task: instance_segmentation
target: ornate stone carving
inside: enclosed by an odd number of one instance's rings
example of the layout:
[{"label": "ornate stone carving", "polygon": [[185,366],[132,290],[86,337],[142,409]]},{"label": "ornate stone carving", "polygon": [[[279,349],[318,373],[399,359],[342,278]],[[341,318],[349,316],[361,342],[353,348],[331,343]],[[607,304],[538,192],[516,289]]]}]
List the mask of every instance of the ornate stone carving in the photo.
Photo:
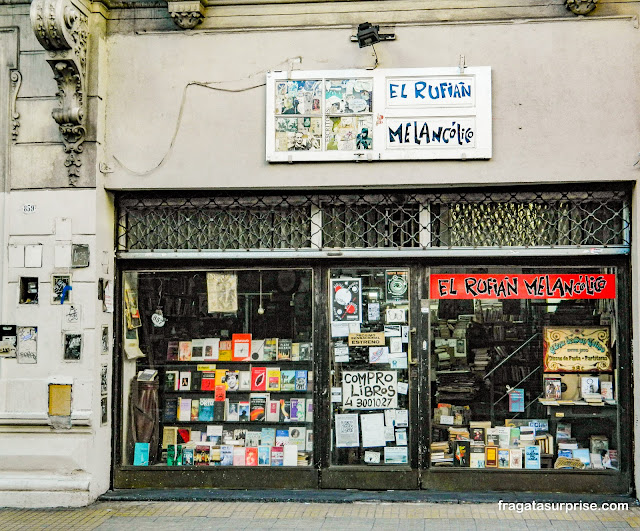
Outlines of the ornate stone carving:
[{"label": "ornate stone carving", "polygon": [[69,184],[75,186],[80,176],[82,145],[86,136],[85,113],[85,96],[88,19],[87,15],[69,0],[33,0],[31,7],[31,23],[36,36],[41,45],[48,51],[50,57],[47,61],[51,66],[58,89],[57,95],[60,107],[53,109],[52,116],[59,126],[67,156],[65,164],[68,170]]},{"label": "ornate stone carving", "polygon": [[11,91],[11,108],[12,138],[15,143],[17,140],[20,124],[19,120],[20,116],[16,109],[17,98],[22,82],[22,76],[19,70],[13,69],[10,71]]},{"label": "ornate stone carving", "polygon": [[205,12],[204,6],[200,0],[181,1],[167,0],[169,13],[176,25],[183,29],[192,29],[199,24],[203,20]]},{"label": "ornate stone carving", "polygon": [[589,13],[595,9],[598,0],[565,0],[565,6],[573,13],[577,15],[585,15]]}]

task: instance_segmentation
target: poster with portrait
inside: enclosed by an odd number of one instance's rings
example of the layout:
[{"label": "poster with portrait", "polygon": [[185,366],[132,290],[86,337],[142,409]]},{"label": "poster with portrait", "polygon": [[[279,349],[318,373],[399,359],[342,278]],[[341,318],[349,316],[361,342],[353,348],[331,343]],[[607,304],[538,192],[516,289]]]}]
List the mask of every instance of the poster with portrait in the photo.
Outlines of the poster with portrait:
[{"label": "poster with portrait", "polygon": [[207,287],[208,313],[234,313],[238,311],[237,276],[235,272],[207,272]]},{"label": "poster with portrait", "polygon": [[362,323],[362,281],[358,278],[342,278],[340,279],[330,279],[331,323]]},{"label": "poster with portrait", "polygon": [[81,359],[83,339],[82,333],[74,332],[63,332],[63,359],[67,361],[78,361]]}]

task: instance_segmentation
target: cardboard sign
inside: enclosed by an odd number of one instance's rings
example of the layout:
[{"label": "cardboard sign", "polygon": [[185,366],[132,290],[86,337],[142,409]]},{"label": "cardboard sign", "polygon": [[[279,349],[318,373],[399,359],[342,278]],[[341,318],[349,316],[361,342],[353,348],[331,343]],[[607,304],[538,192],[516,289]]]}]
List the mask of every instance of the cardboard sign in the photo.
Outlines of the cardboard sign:
[{"label": "cardboard sign", "polygon": [[544,336],[543,341],[543,363],[545,372],[607,372],[612,370],[612,363],[610,347],[610,329],[605,327],[572,329],[568,328],[557,328],[545,327],[543,331]]},{"label": "cardboard sign", "polygon": [[385,336],[384,332],[368,332],[370,333],[349,334],[348,339],[348,346],[372,346],[385,345]]},{"label": "cardboard sign", "polygon": [[344,371],[342,377],[342,403],[344,409],[384,409],[397,408],[397,371]]},{"label": "cardboard sign", "polygon": [[435,299],[598,299],[614,299],[616,295],[615,274],[544,274],[540,275],[530,274],[498,274],[494,275],[484,274],[473,275],[461,274],[436,274],[430,276],[430,298]]}]

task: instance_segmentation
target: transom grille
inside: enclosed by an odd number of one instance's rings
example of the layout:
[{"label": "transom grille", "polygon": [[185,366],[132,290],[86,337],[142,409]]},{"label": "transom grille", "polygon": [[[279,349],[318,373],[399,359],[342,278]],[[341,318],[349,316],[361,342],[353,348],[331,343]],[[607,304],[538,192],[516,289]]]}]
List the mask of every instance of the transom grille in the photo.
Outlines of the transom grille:
[{"label": "transom grille", "polygon": [[402,249],[579,246],[630,246],[630,221],[629,194],[626,190],[548,191],[532,189],[503,191],[496,190],[431,192],[378,192],[247,196],[234,193],[178,198],[160,194],[124,194],[119,197],[117,247],[119,251],[182,250],[319,250],[342,249]]}]

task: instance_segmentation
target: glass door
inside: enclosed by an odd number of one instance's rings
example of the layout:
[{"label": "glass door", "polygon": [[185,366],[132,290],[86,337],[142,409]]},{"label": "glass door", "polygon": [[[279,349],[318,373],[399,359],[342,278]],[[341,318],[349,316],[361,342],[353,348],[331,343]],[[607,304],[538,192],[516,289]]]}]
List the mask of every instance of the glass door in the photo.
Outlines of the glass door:
[{"label": "glass door", "polygon": [[[328,282],[330,413],[331,442],[328,468],[338,475],[340,470],[359,470],[360,481],[365,479],[370,488],[413,488],[411,475],[397,472],[415,470],[415,448],[417,438],[412,427],[412,394],[416,391],[410,377],[411,368],[417,376],[417,367],[413,367],[410,295],[410,268],[376,267],[354,268],[330,268]],[[392,485],[380,475],[385,471],[394,470]],[[343,487],[350,486],[348,482],[338,484]],[[401,485],[394,484],[399,477]]]}]

